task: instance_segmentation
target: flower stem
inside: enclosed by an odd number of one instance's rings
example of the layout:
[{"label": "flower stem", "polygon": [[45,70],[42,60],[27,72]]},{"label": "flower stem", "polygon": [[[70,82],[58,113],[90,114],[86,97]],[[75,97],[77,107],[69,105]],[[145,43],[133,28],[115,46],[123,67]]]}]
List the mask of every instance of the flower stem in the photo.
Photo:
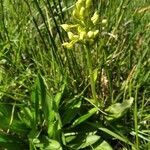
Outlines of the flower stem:
[{"label": "flower stem", "polygon": [[92,66],[91,53],[89,46],[89,44],[86,44],[85,47],[87,58],[87,64],[89,72],[90,79],[90,83],[92,92],[92,96],[95,104],[98,105],[98,103],[97,99],[95,86],[94,77]]}]

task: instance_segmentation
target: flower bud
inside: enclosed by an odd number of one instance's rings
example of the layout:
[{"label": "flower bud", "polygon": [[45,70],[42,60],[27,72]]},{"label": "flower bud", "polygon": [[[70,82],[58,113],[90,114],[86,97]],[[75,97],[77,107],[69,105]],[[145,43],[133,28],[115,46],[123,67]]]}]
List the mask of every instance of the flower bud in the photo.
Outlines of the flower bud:
[{"label": "flower bud", "polygon": [[73,43],[72,42],[68,43],[70,42],[66,42],[61,45],[65,47],[65,48],[69,49],[73,48]]},{"label": "flower bud", "polygon": [[106,25],[107,23],[107,19],[103,19],[102,22],[103,25]]},{"label": "flower bud", "polygon": [[99,15],[97,11],[96,11],[92,17],[91,20],[95,26],[95,23],[96,25],[99,19]]},{"label": "flower bud", "polygon": [[70,40],[76,40],[80,37],[78,35],[74,35],[72,32],[68,32],[68,36]]},{"label": "flower bud", "polygon": [[68,24],[64,24],[60,25],[65,31],[68,31],[70,28]]},{"label": "flower bud", "polygon": [[94,32],[93,31],[89,31],[87,34],[89,38],[93,38],[94,36]]},{"label": "flower bud", "polygon": [[85,30],[84,29],[84,28],[80,26],[78,26],[77,30],[79,33]]},{"label": "flower bud", "polygon": [[81,7],[80,11],[79,15],[80,13],[80,17],[82,17],[83,19],[85,11],[85,7]]},{"label": "flower bud", "polygon": [[68,32],[68,36],[70,40],[74,40],[73,39],[74,34],[72,32]]},{"label": "flower bud", "polygon": [[73,10],[72,15],[74,17],[76,17],[76,10]]},{"label": "flower bud", "polygon": [[67,32],[68,31],[72,28],[78,27],[76,26],[78,25],[74,25],[62,24],[63,25],[59,25]]},{"label": "flower bud", "polygon": [[100,30],[95,30],[94,33],[94,37],[96,37],[98,35],[99,31]]},{"label": "flower bud", "polygon": [[86,38],[86,33],[87,32],[84,31],[80,32],[80,37],[79,38],[80,40],[84,40],[85,36]]}]

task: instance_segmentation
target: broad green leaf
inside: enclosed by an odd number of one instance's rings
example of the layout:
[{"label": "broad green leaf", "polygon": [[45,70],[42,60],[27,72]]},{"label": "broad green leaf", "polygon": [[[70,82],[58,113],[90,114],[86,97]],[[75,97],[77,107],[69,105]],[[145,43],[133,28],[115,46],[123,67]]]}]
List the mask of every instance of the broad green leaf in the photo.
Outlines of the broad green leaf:
[{"label": "broad green leaf", "polygon": [[33,128],[33,130],[32,128],[28,134],[28,137],[31,141],[37,138],[40,132],[41,131],[39,131],[35,128]]},{"label": "broad green leaf", "polygon": [[[62,138],[61,140],[62,135],[61,130],[62,125],[58,110],[59,101],[60,101],[62,94],[62,92],[58,94],[59,95],[54,98],[53,94],[47,92],[46,85],[44,78],[40,75],[39,76],[39,81],[38,83],[40,95],[41,96],[40,99],[42,106],[42,110],[44,114],[45,119],[47,124],[47,132],[49,136],[49,138],[55,139],[56,140],[60,142],[61,142]],[[62,89],[63,91],[65,87],[65,83],[62,87]],[[57,104],[56,102],[57,100]]]},{"label": "broad green leaf", "polygon": [[48,146],[47,144],[44,148],[44,150],[62,150],[62,148],[60,144],[60,143],[55,140],[49,140]]},{"label": "broad green leaf", "polygon": [[40,114],[39,110],[40,104],[40,94],[38,90],[39,90],[38,83],[38,79],[35,85],[35,87],[32,93],[31,94],[31,101],[34,105],[34,114],[33,112],[34,116],[33,114],[34,122],[34,126],[36,126],[38,122],[38,118]]},{"label": "broad green leaf", "polygon": [[70,134],[68,141],[70,140],[70,141],[67,145],[72,149],[77,149],[75,150],[86,148],[93,145],[95,143],[100,139],[100,136],[96,135],[95,134],[91,132],[90,133],[86,132],[88,133],[81,133],[73,135],[71,136]]},{"label": "broad green leaf", "polygon": [[113,150],[111,146],[105,141],[101,142],[103,143],[99,143],[101,144],[99,145],[93,149],[96,150]]},{"label": "broad green leaf", "polygon": [[74,121],[72,126],[74,127],[85,121],[98,111],[98,109],[96,108],[92,108],[92,109],[88,111],[88,113],[80,117]]},{"label": "broad green leaf", "polygon": [[6,105],[0,105],[0,123],[1,121],[0,126],[0,128],[4,130],[6,130],[10,129],[11,132],[16,132],[14,133],[22,134],[22,135],[27,133],[29,130],[29,129],[25,123],[20,120],[19,119],[16,114],[15,116],[14,114],[13,119],[11,124],[10,126],[10,122],[11,116],[12,106]]},{"label": "broad green leaf", "polygon": [[122,134],[121,133],[119,134],[114,131],[104,127],[104,126],[98,123],[87,123],[93,127],[97,128],[97,129],[102,131],[115,138],[121,141],[134,147],[134,145],[132,142],[131,143],[129,139]]},{"label": "broad green leaf", "polygon": [[80,149],[85,148],[89,146],[90,146],[95,143],[100,139],[100,136],[96,135],[88,135],[84,140],[82,144],[77,148]]},{"label": "broad green leaf", "polygon": [[[76,139],[76,133],[67,133],[67,136],[65,133],[65,139],[66,143],[70,143],[72,141]],[[68,135],[69,134],[71,135]]]},{"label": "broad green leaf", "polygon": [[81,105],[81,100],[77,99],[75,99],[75,100],[67,105],[66,105],[65,109],[66,108],[62,116],[62,121],[63,125],[70,123],[74,118],[78,112],[79,109]]},{"label": "broad green leaf", "polygon": [[121,103],[117,103],[113,104],[106,109],[105,110],[108,114],[108,116],[106,116],[106,119],[111,121],[112,120],[117,119],[121,117],[126,113],[129,108],[131,108],[133,102],[133,98],[132,97],[128,100],[125,100],[125,101]]},{"label": "broad green leaf", "polygon": [[52,138],[56,131],[54,130],[55,126],[54,128],[55,122],[54,124],[55,120],[55,113],[54,108],[53,95],[47,94],[46,87],[43,77],[40,74],[38,77],[38,85],[40,100],[41,105],[42,103],[42,110],[44,114],[45,120],[47,121],[47,125],[49,137],[51,137]]},{"label": "broad green leaf", "polygon": [[6,135],[2,133],[0,133],[0,148],[7,148],[9,150],[15,150],[26,149],[27,148],[23,142],[24,141],[21,141],[19,137],[16,136]]},{"label": "broad green leaf", "polygon": [[55,99],[56,104],[57,106],[57,110],[59,108],[59,104],[63,94],[66,84],[65,82],[64,85],[63,83],[60,89],[60,92],[57,93],[54,99]]}]

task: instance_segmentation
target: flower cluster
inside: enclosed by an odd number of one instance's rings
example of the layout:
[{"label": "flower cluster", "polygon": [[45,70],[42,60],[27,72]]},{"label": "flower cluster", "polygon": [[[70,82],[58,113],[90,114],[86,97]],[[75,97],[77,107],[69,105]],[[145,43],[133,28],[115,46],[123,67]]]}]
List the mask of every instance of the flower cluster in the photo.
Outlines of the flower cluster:
[{"label": "flower cluster", "polygon": [[99,23],[99,16],[98,11],[92,12],[92,1],[94,0],[78,0],[75,5],[75,7],[72,13],[73,19],[73,24],[62,24],[61,27],[67,32],[69,40],[69,42],[67,42],[63,43],[63,46],[69,49],[70,48],[72,48],[75,43],[79,42],[84,44],[88,42],[93,43],[95,38],[98,34],[99,33],[98,26],[97,26]]}]

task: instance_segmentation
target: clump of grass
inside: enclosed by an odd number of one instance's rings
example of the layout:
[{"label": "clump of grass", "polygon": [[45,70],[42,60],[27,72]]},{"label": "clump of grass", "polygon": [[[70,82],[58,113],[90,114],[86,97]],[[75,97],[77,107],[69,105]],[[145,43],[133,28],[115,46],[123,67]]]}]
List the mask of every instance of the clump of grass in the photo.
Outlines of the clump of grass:
[{"label": "clump of grass", "polygon": [[42,0],[24,1],[4,1],[0,0],[0,7],[0,47],[1,48],[0,57],[0,149],[16,150],[25,149],[35,150],[38,149],[60,150],[85,149],[92,149],[97,150],[104,149],[108,150],[117,149],[140,149],[142,150],[149,149],[150,138],[149,134],[150,120],[149,113],[150,77],[149,49],[150,42],[149,38],[150,18],[149,4],[146,0],[142,1],[138,0],[134,1],[125,0],[119,1],[87,0],[69,1],[46,1]]}]

